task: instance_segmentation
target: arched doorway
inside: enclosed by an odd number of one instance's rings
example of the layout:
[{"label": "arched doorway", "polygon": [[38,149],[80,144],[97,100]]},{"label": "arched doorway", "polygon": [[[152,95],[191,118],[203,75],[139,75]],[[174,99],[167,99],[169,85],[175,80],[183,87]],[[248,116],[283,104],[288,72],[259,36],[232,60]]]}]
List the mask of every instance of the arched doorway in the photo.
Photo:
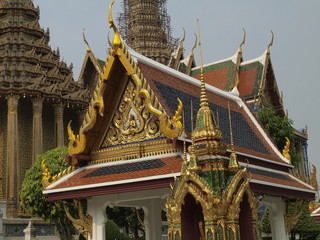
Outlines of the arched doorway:
[{"label": "arched doorway", "polygon": [[203,210],[200,203],[199,202],[197,203],[195,199],[191,194],[187,194],[184,200],[184,204],[182,205],[181,214],[181,226],[182,240],[200,240],[201,235],[201,231],[200,229],[201,227],[204,232],[204,221]]},{"label": "arched doorway", "polygon": [[242,202],[240,204],[239,224],[240,232],[240,239],[247,240],[255,240],[255,239],[252,221],[252,210],[248,201],[248,195],[245,193],[243,196]]}]

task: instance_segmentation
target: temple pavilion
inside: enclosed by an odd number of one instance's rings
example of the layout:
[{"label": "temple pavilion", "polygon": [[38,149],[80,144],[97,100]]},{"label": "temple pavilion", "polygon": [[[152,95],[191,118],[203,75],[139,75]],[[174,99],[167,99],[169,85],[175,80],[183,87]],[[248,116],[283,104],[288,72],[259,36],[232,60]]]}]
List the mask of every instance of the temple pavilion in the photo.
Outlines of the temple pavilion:
[{"label": "temple pavilion", "polygon": [[[168,236],[170,240],[189,239],[257,239],[258,231],[256,225],[258,206],[262,204],[269,208],[273,239],[289,239],[288,234],[295,221],[296,216],[287,212],[287,204],[314,200],[315,196],[314,182],[298,178],[289,159],[282,155],[253,112],[249,102],[240,96],[250,96],[254,103],[256,88],[245,87],[247,83],[252,86],[258,83],[268,87],[267,78],[274,78],[271,66],[269,45],[263,57],[242,63],[242,43],[235,57],[221,61],[221,71],[214,71],[220,63],[216,63],[210,67],[201,63],[199,68],[195,66],[193,48],[188,58],[183,58],[182,47],[178,46],[177,50],[172,52],[172,57],[166,64],[160,63],[135,51],[121,38],[112,16],[112,1],[109,11],[109,24],[114,33],[106,62],[97,59],[88,45],[85,61],[80,78],[92,90],[92,98],[78,134],[74,134],[71,126],[68,127],[69,141],[69,171],[51,179],[44,191],[50,201],[56,201],[63,206],[66,201],[73,201],[79,208],[79,218],[71,215],[65,207],[65,211],[78,230],[88,239],[105,240],[106,207],[120,206],[142,208],[144,212],[145,235],[148,240],[160,239],[162,222],[161,217],[162,210],[166,210],[168,221]],[[277,106],[279,113],[283,112],[280,98],[269,96],[267,91],[277,90],[275,81],[271,89],[267,87],[262,88],[259,100],[269,99]],[[85,200],[87,204],[87,212],[82,212],[81,205]],[[217,87],[215,82],[216,78],[221,78],[221,86]],[[141,4],[145,1],[132,1]]]}]

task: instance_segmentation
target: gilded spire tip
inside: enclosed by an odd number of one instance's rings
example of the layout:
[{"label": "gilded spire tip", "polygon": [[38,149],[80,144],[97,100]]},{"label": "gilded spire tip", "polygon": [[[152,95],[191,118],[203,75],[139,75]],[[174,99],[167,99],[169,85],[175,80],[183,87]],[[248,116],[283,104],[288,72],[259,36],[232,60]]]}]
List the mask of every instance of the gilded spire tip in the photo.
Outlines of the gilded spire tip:
[{"label": "gilded spire tip", "polygon": [[273,31],[271,31],[272,37],[270,42],[267,47],[267,53],[270,53],[270,48],[273,44],[274,39],[274,35]]},{"label": "gilded spire tip", "polygon": [[245,43],[246,39],[246,32],[244,28],[243,29],[244,34],[243,39],[239,47],[239,51],[242,52],[242,47]]},{"label": "gilded spire tip", "polygon": [[112,12],[113,6],[115,2],[115,0],[112,0],[112,1],[109,6],[109,14],[108,19],[109,23],[109,27],[113,29],[114,30],[114,34],[113,45],[115,49],[119,47],[121,44],[121,40],[120,35],[116,26],[113,20],[113,17]]},{"label": "gilded spire tip", "polygon": [[202,56],[202,50],[200,38],[200,26],[199,19],[197,19],[198,29],[198,45],[199,49],[200,63],[200,71],[201,79],[201,88],[200,105],[201,107],[205,107],[208,106],[208,99],[207,97],[205,84],[204,77],[203,61]]},{"label": "gilded spire tip", "polygon": [[83,39],[85,43],[87,46],[87,52],[90,52],[91,50],[90,46],[86,38],[85,33],[85,29],[83,29],[82,33]]}]

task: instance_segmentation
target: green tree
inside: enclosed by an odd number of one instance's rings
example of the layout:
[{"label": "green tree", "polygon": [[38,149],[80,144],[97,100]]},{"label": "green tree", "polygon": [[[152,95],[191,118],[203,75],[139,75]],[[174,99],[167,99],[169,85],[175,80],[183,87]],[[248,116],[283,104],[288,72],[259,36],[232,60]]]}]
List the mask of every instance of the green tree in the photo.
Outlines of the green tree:
[{"label": "green tree", "polygon": [[[42,171],[41,164],[44,159],[45,163],[51,174],[53,175],[57,174],[62,171],[68,167],[67,163],[65,159],[68,153],[66,147],[62,147],[60,148],[54,149],[40,155],[31,168],[26,172],[24,180],[21,187],[20,196],[22,206],[23,210],[29,214],[41,217],[44,220],[51,223],[55,223],[59,232],[60,236],[62,240],[67,240],[71,239],[72,234],[75,233],[75,230],[71,223],[66,216],[63,210],[56,206],[54,202],[50,202],[47,200],[47,196],[42,194],[43,189],[42,182]],[[69,209],[72,209],[72,206],[70,205]]]},{"label": "green tree", "polygon": [[282,151],[286,144],[286,136],[290,141],[290,149],[291,161],[294,166],[297,166],[300,159],[299,155],[298,155],[294,145],[294,132],[293,121],[286,117],[282,117],[277,114],[275,109],[271,107],[267,108],[262,108],[257,111],[257,115],[260,120],[262,124],[269,134],[277,146],[280,151]]},{"label": "green tree", "polygon": [[107,207],[106,211],[108,218],[108,219],[112,219],[116,224],[118,226],[125,229],[126,232],[129,233],[129,229],[134,235],[138,240],[138,235],[139,231],[144,231],[144,230],[139,221],[139,217],[141,221],[143,221],[144,213],[142,209],[138,209],[127,207],[112,207],[114,208]]},{"label": "green tree", "polygon": [[[300,239],[305,240],[312,240],[317,239],[317,237],[320,233],[320,222],[314,220],[310,215],[310,213],[308,208],[308,204],[305,204],[301,207],[303,207],[303,211],[296,225],[294,225],[291,231],[293,233],[299,233],[300,235]],[[289,204],[289,211],[293,211],[294,206],[291,204]]]},{"label": "green tree", "polygon": [[129,236],[124,233],[121,233],[119,229],[119,228],[115,222],[111,220],[108,220],[105,224],[106,236],[106,240],[130,240]]}]

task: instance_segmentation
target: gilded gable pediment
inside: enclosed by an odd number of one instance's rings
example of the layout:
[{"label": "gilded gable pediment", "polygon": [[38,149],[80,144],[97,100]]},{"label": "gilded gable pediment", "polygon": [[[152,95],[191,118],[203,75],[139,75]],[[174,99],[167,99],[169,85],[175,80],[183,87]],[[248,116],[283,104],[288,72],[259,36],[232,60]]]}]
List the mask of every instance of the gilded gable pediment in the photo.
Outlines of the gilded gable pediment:
[{"label": "gilded gable pediment", "polygon": [[110,125],[109,129],[107,131],[101,146],[100,148],[104,148],[112,146],[120,145],[154,139],[160,137],[161,135],[159,123],[150,112],[145,104],[137,94],[137,90],[135,85],[132,80],[129,80],[126,88],[122,98],[116,110]]}]

